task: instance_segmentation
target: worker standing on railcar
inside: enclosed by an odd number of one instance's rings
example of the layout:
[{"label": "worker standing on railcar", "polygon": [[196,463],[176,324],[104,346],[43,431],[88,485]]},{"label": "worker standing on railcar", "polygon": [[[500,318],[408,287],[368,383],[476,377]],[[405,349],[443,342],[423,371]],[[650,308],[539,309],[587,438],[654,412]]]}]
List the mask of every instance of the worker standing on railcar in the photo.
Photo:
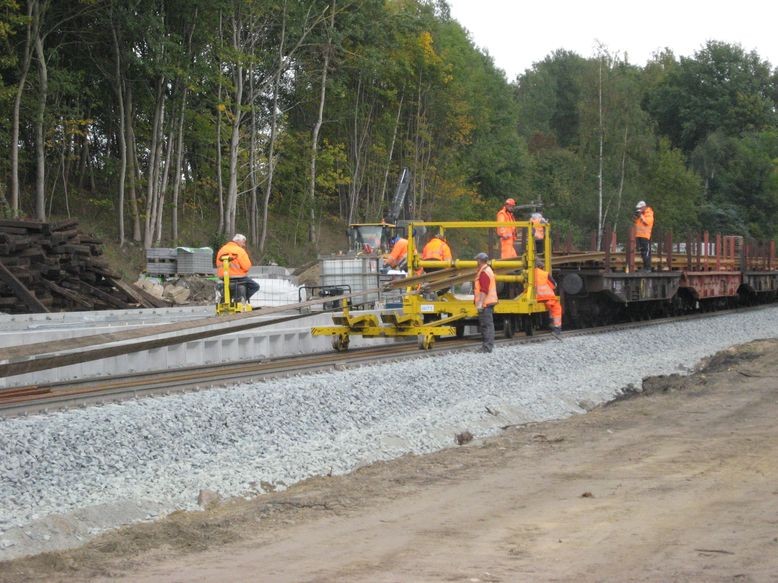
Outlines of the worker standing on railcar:
[{"label": "worker standing on railcar", "polygon": [[535,251],[537,255],[542,255],[544,252],[545,238],[545,225],[549,223],[542,215],[540,212],[534,212],[531,216],[530,221],[532,228],[533,237],[535,244]]},{"label": "worker standing on railcar", "polygon": [[260,286],[252,279],[248,277],[249,270],[253,265],[246,250],[247,240],[245,236],[241,234],[235,234],[232,240],[221,247],[216,255],[217,277],[224,278],[223,259],[224,256],[230,256],[229,270],[230,282],[230,291],[232,291],[232,285],[235,284],[235,289],[240,289],[241,286],[245,286],[247,297],[238,299],[243,301],[247,301],[258,291]]},{"label": "worker standing on railcar", "polygon": [[544,303],[551,317],[551,328],[552,332],[555,336],[559,336],[561,332],[562,320],[562,307],[555,292],[556,284],[550,274],[544,269],[546,264],[541,260],[537,260],[534,272],[534,280],[536,292],[536,299]]},{"label": "worker standing on railcar", "polygon": [[[501,259],[509,259],[517,257],[515,245],[517,237],[517,233],[515,227],[501,226],[495,229],[500,240],[501,251],[500,256]],[[516,201],[512,198],[507,198],[503,206],[498,212],[496,218],[496,222],[515,222]]]},{"label": "worker standing on railcar", "polygon": [[479,328],[482,335],[482,346],[479,352],[491,353],[494,347],[495,331],[493,315],[494,306],[498,303],[496,288],[496,280],[494,272],[488,264],[489,256],[482,252],[475,256],[478,266],[474,284],[474,299],[479,321]]},{"label": "worker standing on railcar", "polygon": [[408,239],[395,235],[390,240],[390,244],[392,244],[392,249],[390,253],[383,256],[384,263],[395,269],[403,269],[407,262]]},{"label": "worker standing on railcar", "polygon": [[633,216],[635,228],[635,233],[637,248],[642,258],[644,271],[651,271],[651,235],[654,222],[654,214],[653,209],[642,200],[637,203]]}]

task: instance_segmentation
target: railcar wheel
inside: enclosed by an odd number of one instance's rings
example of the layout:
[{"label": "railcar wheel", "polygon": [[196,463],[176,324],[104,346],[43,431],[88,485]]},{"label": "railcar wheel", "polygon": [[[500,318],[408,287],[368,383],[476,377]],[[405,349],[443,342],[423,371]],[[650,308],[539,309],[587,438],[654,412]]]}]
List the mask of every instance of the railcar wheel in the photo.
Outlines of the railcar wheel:
[{"label": "railcar wheel", "polygon": [[515,331],[515,325],[512,316],[506,316],[503,321],[503,331],[506,338],[513,338]]},{"label": "railcar wheel", "polygon": [[332,345],[333,349],[339,352],[345,352],[348,350],[350,338],[349,338],[348,334],[338,334],[333,336],[332,341]]},{"label": "railcar wheel", "polygon": [[535,331],[533,324],[533,320],[531,315],[523,316],[523,330],[526,336],[533,336]]},{"label": "railcar wheel", "polygon": [[418,348],[422,350],[430,350],[434,344],[435,338],[434,334],[419,334],[417,337]]}]

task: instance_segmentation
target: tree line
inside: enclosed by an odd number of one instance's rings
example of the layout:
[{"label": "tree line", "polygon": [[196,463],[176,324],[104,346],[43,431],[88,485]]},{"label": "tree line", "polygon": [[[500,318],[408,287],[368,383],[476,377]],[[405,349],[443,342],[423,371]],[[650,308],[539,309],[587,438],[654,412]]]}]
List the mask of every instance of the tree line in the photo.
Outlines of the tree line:
[{"label": "tree line", "polygon": [[147,247],[181,243],[181,221],[202,221],[202,233],[246,232],[253,247],[265,253],[269,238],[283,227],[294,241],[316,241],[321,223],[331,217],[347,222],[376,221],[383,215],[402,167],[412,170],[411,204],[415,218],[489,220],[506,197],[542,203],[547,217],[580,233],[612,227],[623,233],[635,202],[643,198],[656,209],[659,222],[676,231],[700,228],[774,238],[778,216],[778,73],[768,62],[736,45],[709,41],[694,56],[677,58],[667,49],[642,68],[601,46],[588,58],[560,49],[510,81],[476,46],[440,0],[0,0],[0,39],[6,48],[0,60],[0,102],[7,114],[0,119],[2,213],[8,216],[68,215],[75,196],[114,215],[119,243],[132,240]]}]

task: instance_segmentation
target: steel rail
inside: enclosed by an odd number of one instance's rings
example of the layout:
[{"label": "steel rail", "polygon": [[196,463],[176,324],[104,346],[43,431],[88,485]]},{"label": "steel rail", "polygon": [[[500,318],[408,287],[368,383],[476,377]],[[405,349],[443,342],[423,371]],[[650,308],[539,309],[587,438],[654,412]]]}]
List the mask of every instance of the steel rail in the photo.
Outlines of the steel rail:
[{"label": "steel rail", "polygon": [[[347,352],[328,352],[259,361],[183,368],[170,371],[157,371],[71,382],[55,383],[0,389],[0,417],[9,417],[94,403],[114,402],[147,395],[166,394],[221,387],[251,380],[258,381],[271,378],[313,373],[330,370],[342,370],[373,364],[429,357],[455,352],[473,351],[480,345],[480,335],[461,338],[447,338],[438,343],[430,350],[420,352],[415,341],[400,341],[387,345],[354,349]],[[689,314],[680,316],[614,324],[591,328],[566,331],[562,333],[560,340],[581,336],[589,336],[645,327],[718,317],[769,308],[769,304],[718,311]],[[549,332],[543,331],[531,336],[519,336],[497,339],[496,344],[502,346],[550,341],[553,337]]]}]

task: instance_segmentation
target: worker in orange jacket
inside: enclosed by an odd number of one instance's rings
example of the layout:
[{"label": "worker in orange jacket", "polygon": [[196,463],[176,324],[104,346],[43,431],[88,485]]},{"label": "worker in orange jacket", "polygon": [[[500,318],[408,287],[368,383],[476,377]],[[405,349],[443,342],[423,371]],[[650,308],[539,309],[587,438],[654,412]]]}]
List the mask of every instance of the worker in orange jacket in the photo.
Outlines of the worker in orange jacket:
[{"label": "worker in orange jacket", "polygon": [[654,223],[654,214],[653,209],[642,200],[637,203],[633,216],[637,248],[642,258],[644,271],[651,271],[651,244],[650,242],[652,230]]},{"label": "worker in orange jacket", "polygon": [[475,256],[478,266],[474,282],[474,301],[478,314],[479,326],[482,336],[482,346],[479,351],[489,353],[493,351],[494,346],[495,332],[493,314],[494,307],[498,301],[496,289],[496,277],[488,262],[489,258],[487,254],[482,252]]},{"label": "worker in orange jacket", "polygon": [[544,303],[551,317],[552,333],[557,336],[561,333],[562,317],[562,307],[555,292],[556,284],[551,276],[544,268],[545,266],[543,261],[537,261],[534,271],[534,282],[536,293],[536,299]]},{"label": "worker in orange jacket", "polygon": [[407,258],[408,240],[399,236],[395,236],[389,241],[392,245],[392,249],[390,253],[383,256],[384,263],[393,268],[400,269],[404,267],[407,262]]},{"label": "worker in orange jacket", "polygon": [[[500,240],[501,251],[500,255],[501,259],[508,259],[517,257],[517,253],[515,248],[515,244],[517,237],[517,232],[515,227],[505,226],[501,226],[495,229]],[[498,212],[496,218],[497,222],[517,222],[514,213],[516,209],[516,201],[512,198],[507,198],[503,206]]]},{"label": "worker in orange jacket", "polygon": [[239,289],[239,285],[244,285],[246,289],[247,298],[236,298],[247,302],[258,291],[260,286],[252,279],[248,277],[249,270],[253,265],[246,250],[247,242],[246,237],[241,234],[236,234],[231,241],[222,246],[217,253],[215,262],[216,264],[218,277],[224,278],[223,257],[227,256],[231,259],[229,265],[230,289]]},{"label": "worker in orange jacket", "polygon": [[537,255],[541,255],[544,253],[545,241],[545,226],[549,223],[542,215],[540,212],[534,212],[529,219],[532,226],[532,230],[535,247],[535,251]]},{"label": "worker in orange jacket", "polygon": [[452,259],[452,255],[450,247],[447,242],[445,236],[441,233],[436,235],[423,247],[421,257],[424,260],[430,260],[449,261]]}]

